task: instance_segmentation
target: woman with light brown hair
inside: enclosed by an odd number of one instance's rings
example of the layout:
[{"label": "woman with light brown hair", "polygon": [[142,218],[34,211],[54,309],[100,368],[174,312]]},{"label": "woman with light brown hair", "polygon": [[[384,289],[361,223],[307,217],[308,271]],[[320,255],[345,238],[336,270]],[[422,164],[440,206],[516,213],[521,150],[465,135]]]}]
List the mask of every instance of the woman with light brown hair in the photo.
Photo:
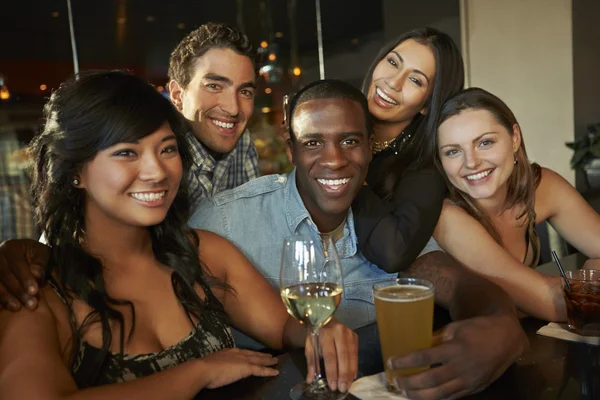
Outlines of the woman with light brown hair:
[{"label": "woman with light brown hair", "polygon": [[590,258],[600,258],[600,217],[568,182],[558,174],[529,161],[519,125],[513,113],[501,99],[482,89],[472,88],[463,91],[447,101],[441,109],[437,139],[437,164],[445,174],[449,189],[449,198],[445,203],[433,236],[444,250],[466,266],[497,283],[509,293],[521,311],[546,320],[566,320],[566,314],[558,277],[545,276],[532,269],[539,262],[540,242],[534,226],[547,220],[570,243]]}]

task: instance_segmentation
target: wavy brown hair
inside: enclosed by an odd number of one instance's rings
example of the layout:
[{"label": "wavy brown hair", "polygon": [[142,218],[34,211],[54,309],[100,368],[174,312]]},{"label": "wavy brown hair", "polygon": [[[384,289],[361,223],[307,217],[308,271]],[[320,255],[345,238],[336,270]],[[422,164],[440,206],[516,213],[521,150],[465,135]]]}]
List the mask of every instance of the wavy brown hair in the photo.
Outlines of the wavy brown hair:
[{"label": "wavy brown hair", "polygon": [[[533,254],[533,265],[538,264],[540,253],[540,241],[535,226],[536,215],[535,210],[535,193],[541,178],[541,168],[538,164],[529,162],[523,138],[521,136],[521,143],[515,154],[515,163],[514,168],[507,182],[507,193],[502,211],[508,210],[518,205],[524,205],[523,211],[517,216],[517,220],[523,219],[522,224],[527,226],[527,235],[532,246]],[[508,106],[496,96],[480,88],[469,88],[450,98],[442,107],[438,126],[450,118],[467,110],[485,110],[491,113],[497,122],[503,126],[512,137],[514,124],[519,126],[518,121]],[[436,164],[446,180],[449,190],[449,198],[482,224],[495,241],[503,245],[502,239],[488,214],[477,205],[474,199],[451,184],[444,172],[438,152],[436,156]]]},{"label": "wavy brown hair", "polygon": [[211,49],[218,48],[227,48],[232,50],[241,55],[247,56],[254,64],[255,60],[255,55],[250,41],[247,36],[235,28],[224,24],[209,22],[199,27],[188,34],[177,46],[171,54],[169,64],[168,74],[170,80],[175,80],[181,87],[186,88],[194,76],[195,66],[196,61]]}]

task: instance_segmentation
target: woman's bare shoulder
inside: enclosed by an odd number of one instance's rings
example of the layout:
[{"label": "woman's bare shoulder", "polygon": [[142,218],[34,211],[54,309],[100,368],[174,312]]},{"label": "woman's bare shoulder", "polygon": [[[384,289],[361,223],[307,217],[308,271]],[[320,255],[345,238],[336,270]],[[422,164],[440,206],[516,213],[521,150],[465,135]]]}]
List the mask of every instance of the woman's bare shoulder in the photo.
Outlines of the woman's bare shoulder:
[{"label": "woman's bare shoulder", "polygon": [[471,218],[469,214],[460,206],[454,202],[450,199],[446,198],[444,201],[442,211],[442,215],[445,215],[447,217],[467,217]]},{"label": "woman's bare shoulder", "polygon": [[[28,310],[22,309],[16,312],[6,312],[0,313],[0,336],[7,333],[7,328],[15,329],[14,333],[18,334],[19,331],[30,334],[41,331],[50,333],[50,330],[54,330],[60,339],[67,338],[71,335],[68,309],[56,292],[52,287],[47,284],[40,288],[38,299],[38,304],[35,310]],[[62,345],[63,340],[60,340]]]},{"label": "woman's bare shoulder", "polygon": [[566,186],[572,188],[572,186],[566,179],[556,172],[548,168],[542,167],[540,169],[541,173],[540,182],[536,192],[543,191],[561,186],[565,187]]},{"label": "woman's bare shoulder", "polygon": [[240,252],[229,240],[211,231],[196,229],[195,231],[199,239],[199,254],[201,262],[207,267],[213,276],[224,279],[227,274],[227,267],[230,263],[231,259]]},{"label": "woman's bare shoulder", "polygon": [[223,237],[213,232],[205,230],[199,229],[195,229],[195,231],[198,236],[200,244],[200,251],[204,253],[211,254],[216,253],[218,254],[221,250],[234,247],[230,241]]},{"label": "woman's bare shoulder", "polygon": [[544,210],[552,205],[555,201],[559,201],[566,196],[579,195],[575,188],[563,177],[556,172],[548,168],[542,167],[540,181],[535,193],[535,201],[536,213],[544,213]]}]

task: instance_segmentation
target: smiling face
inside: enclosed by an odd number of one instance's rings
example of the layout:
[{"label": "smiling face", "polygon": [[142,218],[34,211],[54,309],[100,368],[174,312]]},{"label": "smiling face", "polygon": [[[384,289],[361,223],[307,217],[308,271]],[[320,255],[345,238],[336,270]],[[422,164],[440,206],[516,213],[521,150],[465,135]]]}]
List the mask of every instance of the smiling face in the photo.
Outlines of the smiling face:
[{"label": "smiling face", "polygon": [[292,128],[295,139],[290,144],[293,162],[296,167],[297,186],[301,197],[313,220],[321,232],[327,232],[334,229],[343,221],[355,197],[365,180],[371,159],[370,140],[363,109],[359,103],[350,99],[333,98],[306,101],[295,108],[292,123]]},{"label": "smiling face", "polygon": [[432,51],[428,46],[421,44],[414,40],[410,39],[401,43],[397,46],[379,62],[373,71],[372,77],[367,96],[370,113],[379,121],[391,123],[404,123],[409,122],[419,113],[426,113],[426,104],[433,90],[433,82],[436,71],[435,57]]},{"label": "smiling face", "polygon": [[176,195],[182,176],[182,162],[177,150],[176,139],[168,123],[164,123],[158,130],[134,143],[119,143],[97,153],[93,160],[85,164],[79,174],[80,183],[77,187],[85,190],[85,214],[86,224],[91,223],[97,224],[106,221],[124,225],[146,227],[158,224],[163,221]]},{"label": "smiling face", "polygon": [[171,81],[170,86],[171,97],[176,107],[192,125],[195,135],[201,143],[214,153],[229,153],[235,146],[246,128],[247,124],[253,113],[255,88],[256,88],[254,67],[249,57],[237,53],[233,50],[228,48],[213,48],[197,59],[195,63],[192,78],[186,88],[182,88],[175,80]]},{"label": "smiling face", "polygon": [[450,182],[459,190],[467,194],[476,200],[494,199],[499,196],[505,196],[507,183],[514,169],[515,152],[519,149],[521,138],[519,127],[515,124],[510,131],[496,120],[493,114],[486,110],[467,110],[449,118],[441,124],[438,130],[438,152],[444,170]]}]

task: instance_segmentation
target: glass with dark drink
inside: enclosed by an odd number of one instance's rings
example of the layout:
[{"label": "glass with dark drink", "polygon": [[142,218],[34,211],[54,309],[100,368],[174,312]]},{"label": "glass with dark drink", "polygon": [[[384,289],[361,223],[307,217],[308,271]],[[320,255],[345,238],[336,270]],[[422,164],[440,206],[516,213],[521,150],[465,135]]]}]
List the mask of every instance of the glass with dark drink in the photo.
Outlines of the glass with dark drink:
[{"label": "glass with dark drink", "polygon": [[589,270],[584,269],[575,271],[566,271],[567,278],[571,287],[570,291],[563,281],[563,291],[566,303],[569,328],[576,333],[585,336],[600,336],[600,270]]}]

